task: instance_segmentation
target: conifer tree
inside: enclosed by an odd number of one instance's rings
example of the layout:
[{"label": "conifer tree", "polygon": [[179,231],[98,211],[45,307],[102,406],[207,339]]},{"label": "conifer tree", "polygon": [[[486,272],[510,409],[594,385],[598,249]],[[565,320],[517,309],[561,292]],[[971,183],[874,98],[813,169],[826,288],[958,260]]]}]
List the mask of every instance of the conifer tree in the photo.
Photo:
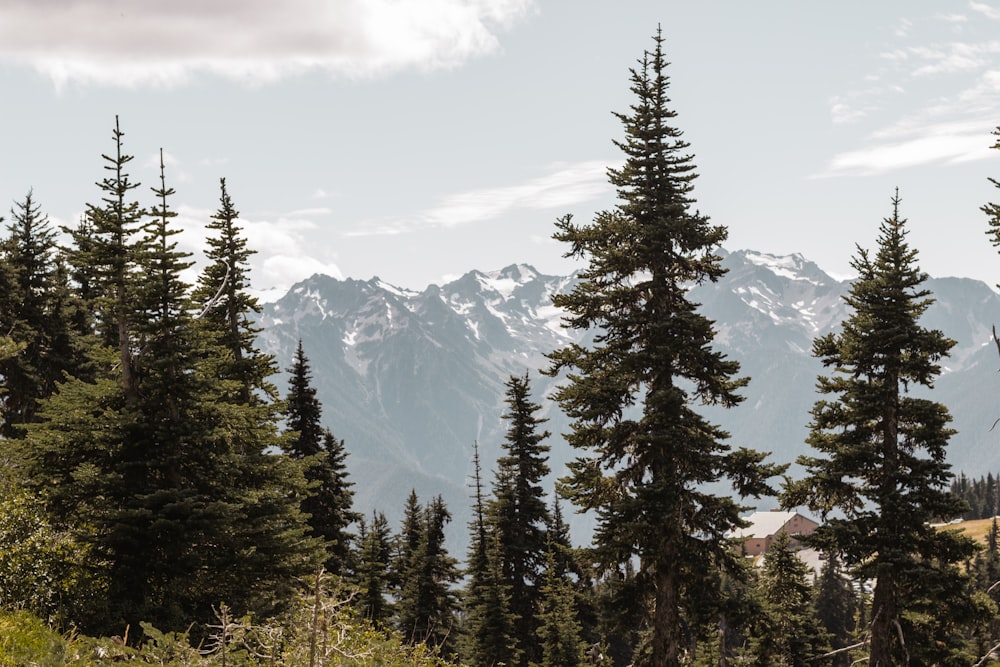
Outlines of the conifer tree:
[{"label": "conifer tree", "polygon": [[546,567],[541,588],[536,634],[540,650],[540,667],[575,667],[586,663],[585,644],[582,638],[582,627],[577,615],[575,590],[571,581],[565,572],[560,572],[556,557],[556,550],[553,545],[546,553]]},{"label": "conifer tree", "polygon": [[514,634],[513,619],[510,609],[509,590],[500,570],[500,550],[496,534],[487,523],[478,442],[474,446],[474,472],[473,481],[474,495],[473,518],[469,525],[471,536],[468,552],[466,573],[467,582],[462,599],[465,620],[461,648],[462,661],[472,667],[490,667],[498,663],[513,665],[518,660],[517,641]]},{"label": "conifer tree", "polygon": [[450,638],[455,620],[457,601],[452,585],[459,579],[456,560],[448,555],[445,545],[444,527],[452,518],[442,499],[439,495],[422,511],[418,521],[418,536],[415,549],[410,552],[408,566],[404,571],[397,607],[397,622],[402,633],[412,641],[440,647],[446,652],[451,650]]},{"label": "conifer tree", "polygon": [[310,367],[300,339],[290,372],[289,390],[283,413],[286,420],[287,438],[284,442],[285,451],[294,459],[303,462],[306,479],[311,485],[301,503],[301,508],[309,517],[308,521],[313,534],[325,541],[328,555],[325,565],[327,571],[338,575],[344,573],[350,550],[351,538],[347,530],[348,526],[360,517],[350,509],[353,497],[352,483],[347,481],[346,454],[343,441],[336,439],[330,431],[322,426],[322,407],[311,384]]},{"label": "conifer tree", "polygon": [[[41,421],[31,424],[21,451],[37,490],[45,495],[54,521],[80,531],[92,549],[93,578],[106,586],[103,597],[91,599],[81,624],[90,631],[114,632],[146,620],[165,630],[182,630],[192,623],[212,619],[212,606],[223,600],[241,612],[270,613],[299,577],[315,570],[319,545],[305,535],[306,525],[294,499],[304,488],[304,480],[264,450],[277,440],[277,421],[268,413],[229,401],[231,382],[214,373],[224,352],[205,337],[192,312],[188,289],[179,274],[190,265],[187,255],[177,250],[168,198],[174,192],[166,186],[161,163],[161,187],[153,190],[159,201],[141,237],[121,246],[108,220],[117,209],[117,200],[108,196],[106,209],[92,211],[92,217],[103,221],[86,256],[105,259],[100,266],[119,269],[97,274],[95,301],[100,312],[98,322],[104,334],[125,332],[129,348],[124,354],[109,335],[91,353],[97,364],[94,379],[70,378],[40,406]],[[119,168],[105,183],[127,193],[129,180]],[[121,307],[118,275],[127,276],[127,310]],[[118,167],[127,162],[120,156],[110,162]]]},{"label": "conifer tree", "polygon": [[886,667],[919,660],[922,664],[967,659],[960,636],[980,611],[969,597],[968,575],[960,567],[976,550],[971,540],[952,531],[931,528],[931,520],[961,516],[968,506],[947,491],[952,476],[946,460],[950,416],[945,405],[910,394],[910,387],[930,388],[941,371],[939,364],[955,343],[938,330],[923,328],[919,319],[934,299],[923,285],[927,277],[916,265],[917,251],[909,246],[897,194],[892,201],[892,214],[881,223],[876,254],[860,248],[851,265],[859,273],[844,300],[852,310],[841,331],[816,338],[812,352],[836,375],[819,377],[817,387],[823,397],[814,405],[808,442],[817,454],[798,458],[807,471],[805,477],[789,485],[782,500],[787,507],[805,504],[828,520],[811,538],[823,551],[840,553],[858,579],[876,581],[870,616],[870,666]]},{"label": "conifer tree", "polygon": [[0,360],[0,374],[4,379],[2,435],[7,438],[24,436],[19,425],[34,421],[38,402],[52,393],[65,373],[78,374],[78,369],[84,364],[79,338],[74,334],[71,316],[73,305],[64,270],[59,261],[54,231],[30,190],[11,212],[10,235],[4,242],[4,276],[0,276],[0,282],[5,283],[0,313],[7,335],[23,344],[23,353]]},{"label": "conifer tree", "polygon": [[794,552],[787,533],[781,531],[772,544],[765,557],[764,568],[760,578],[760,587],[764,602],[763,617],[760,621],[761,628],[754,639],[753,654],[754,664],[764,667],[806,667],[828,650],[826,636],[812,606],[812,589],[808,580],[809,568]]},{"label": "conifer tree", "polygon": [[550,519],[540,482],[549,471],[547,463],[549,447],[541,442],[551,434],[537,429],[546,421],[535,416],[542,407],[531,400],[529,379],[526,373],[523,377],[511,376],[506,383],[507,412],[502,416],[508,423],[506,439],[502,446],[504,453],[498,460],[492,500],[488,505],[487,520],[499,547],[498,557],[504,585],[509,593],[509,606],[520,656],[514,666],[538,661],[541,657],[536,638],[536,611],[546,554],[546,527]]},{"label": "conifer tree", "polygon": [[246,405],[258,405],[273,408],[272,402],[277,396],[277,390],[269,380],[277,371],[273,357],[262,353],[256,346],[256,339],[261,330],[253,325],[252,319],[262,311],[258,300],[249,293],[249,259],[255,252],[249,248],[238,223],[239,215],[227,190],[226,181],[223,177],[220,181],[220,204],[207,227],[210,233],[206,255],[209,263],[199,278],[193,299],[204,306],[200,320],[215,343],[229,352],[217,371],[222,377],[234,382],[232,401]]},{"label": "conifer tree", "polygon": [[[836,553],[827,554],[816,585],[814,604],[816,616],[828,636],[832,649],[837,651],[853,644],[858,601],[850,583],[845,576]],[[836,654],[832,659],[832,667],[849,667],[853,660],[849,652]]]},{"label": "conifer tree", "polygon": [[391,542],[392,537],[385,515],[380,512],[373,512],[370,525],[363,518],[359,519],[357,567],[353,580],[359,591],[357,603],[363,617],[371,622],[377,627],[383,626],[392,615],[392,607],[387,597],[391,580],[390,569],[392,553]]},{"label": "conifer tree", "polygon": [[117,374],[126,402],[132,403],[137,397],[138,381],[134,357],[134,288],[138,284],[139,256],[143,252],[138,241],[145,212],[132,192],[141,185],[131,180],[126,168],[134,157],[124,152],[124,136],[117,117],[112,135],[115,149],[112,155],[102,155],[108,175],[97,184],[103,193],[100,205],[88,204],[86,214],[92,231],[86,255],[78,255],[77,260],[90,264],[93,269],[95,301],[94,307],[99,333],[104,344],[117,350]]},{"label": "conifer tree", "polygon": [[627,138],[617,144],[626,155],[623,167],[608,172],[620,200],[616,209],[598,213],[590,226],[576,226],[569,215],[559,221],[555,238],[571,245],[567,255],[589,261],[573,291],[552,300],[567,313],[564,321],[569,328],[597,331],[592,348],[572,344],[550,355],[552,375],[567,370],[568,381],[554,395],[573,422],[567,441],[581,452],[562,481],[562,493],[581,508],[597,511],[596,550],[601,562],[611,565],[639,557],[637,594],[648,598],[648,650],[639,659],[657,667],[677,665],[690,641],[686,614],[692,602],[715,594],[698,587],[707,572],[722,568],[738,571],[725,535],[742,524],[740,503],[728,493],[714,494],[709,485],[730,482],[738,496],[770,494],[766,479],[781,469],[764,464],[764,454],[726,444],[728,433],[696,412],[697,403],[733,407],[743,399],[737,392],[748,380],[737,377],[739,364],[712,350],[713,325],[688,298],[690,285],[717,280],[724,272],[716,250],[728,233],[691,208],[694,166],[670,108],[663,39],[658,30],[653,47],[631,72],[631,89],[636,99],[628,113],[618,113]]}]

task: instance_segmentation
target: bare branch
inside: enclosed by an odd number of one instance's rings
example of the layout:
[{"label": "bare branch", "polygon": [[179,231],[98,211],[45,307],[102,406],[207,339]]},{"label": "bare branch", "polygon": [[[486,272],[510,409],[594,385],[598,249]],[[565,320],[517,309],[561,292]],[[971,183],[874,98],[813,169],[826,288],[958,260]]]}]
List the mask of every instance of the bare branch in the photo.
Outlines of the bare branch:
[{"label": "bare branch", "polygon": [[981,667],[986,664],[987,661],[996,656],[996,652],[1000,649],[1000,642],[994,646],[983,656],[975,663],[974,663],[973,667]]}]

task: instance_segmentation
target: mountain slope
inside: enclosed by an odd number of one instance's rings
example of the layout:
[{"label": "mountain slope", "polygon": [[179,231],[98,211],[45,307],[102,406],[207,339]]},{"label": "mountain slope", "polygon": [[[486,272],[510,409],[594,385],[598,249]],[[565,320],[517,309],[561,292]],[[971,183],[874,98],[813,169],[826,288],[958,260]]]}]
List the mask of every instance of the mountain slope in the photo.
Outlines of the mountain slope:
[{"label": "mountain slope", "polygon": [[[265,307],[260,345],[288,368],[299,337],[309,357],[326,424],[346,443],[358,510],[380,509],[396,519],[411,488],[426,500],[440,493],[457,518],[450,533],[464,535],[468,512],[472,449],[478,440],[487,480],[504,436],[503,384],[510,374],[531,373],[532,392],[549,419],[551,464],[556,476],[574,455],[558,436],[569,428],[565,417],[545,399],[556,381],[536,372],[546,366],[545,354],[570,342],[582,342],[580,332],[564,330],[550,296],[572,288],[574,277],[544,275],[522,264],[491,272],[472,271],[450,283],[418,292],[401,289],[379,281],[338,280],[318,275],[300,283],[278,301]],[[848,312],[842,298],[848,287],[799,255],[777,256],[751,251],[723,253],[728,273],[717,283],[692,287],[691,296],[716,323],[718,348],[742,364],[742,373],[751,377],[743,405],[731,410],[707,409],[709,414],[732,433],[732,443],[773,452],[773,460],[789,463],[804,451],[817,375],[825,371],[811,353],[812,339],[837,328]],[[937,300],[923,320],[958,341],[932,396],[950,407],[958,433],[952,440],[949,457],[955,469],[975,473],[1000,470],[1000,430],[989,431],[1000,412],[1000,402],[994,398],[1000,360],[989,336],[993,321],[1000,321],[1000,296],[980,281],[942,277],[927,282]]]}]

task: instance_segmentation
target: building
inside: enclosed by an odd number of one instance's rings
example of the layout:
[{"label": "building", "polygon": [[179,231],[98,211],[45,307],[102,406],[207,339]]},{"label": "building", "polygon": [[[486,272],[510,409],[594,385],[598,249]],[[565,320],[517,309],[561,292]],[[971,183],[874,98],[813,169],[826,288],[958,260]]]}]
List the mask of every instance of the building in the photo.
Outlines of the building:
[{"label": "building", "polygon": [[788,534],[791,539],[792,546],[798,546],[799,541],[795,538],[812,534],[820,526],[817,522],[796,512],[774,510],[765,512],[755,512],[746,518],[750,525],[734,532],[733,537],[743,542],[743,552],[748,556],[761,556],[767,552],[777,535],[783,532]]}]

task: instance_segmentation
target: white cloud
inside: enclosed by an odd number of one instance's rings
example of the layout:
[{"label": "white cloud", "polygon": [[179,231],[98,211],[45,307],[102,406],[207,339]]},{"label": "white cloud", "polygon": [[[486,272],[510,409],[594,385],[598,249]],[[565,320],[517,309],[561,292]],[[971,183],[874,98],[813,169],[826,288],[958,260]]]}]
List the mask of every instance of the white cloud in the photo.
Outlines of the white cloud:
[{"label": "white cloud", "polygon": [[1000,9],[987,4],[973,1],[969,3],[969,8],[991,19],[1000,19]]},{"label": "white cloud", "polygon": [[969,20],[967,15],[955,13],[949,13],[947,14],[938,14],[935,18],[948,23],[957,24],[965,23]]},{"label": "white cloud", "polygon": [[[315,243],[315,231],[319,225],[312,218],[326,213],[327,209],[307,209],[265,219],[241,217],[237,222],[250,249],[257,251],[249,259],[251,267],[250,273],[255,295],[269,299],[273,290],[281,295],[295,283],[317,273],[342,277],[340,269],[333,261],[317,259],[322,250]],[[193,253],[196,264],[184,277],[189,283],[193,283],[204,265],[204,253],[207,248],[205,227],[214,211],[182,205],[175,223],[181,231],[178,244],[181,249]]]},{"label": "white cloud", "polygon": [[826,170],[816,177],[861,176],[882,173],[897,169],[927,164],[954,164],[993,157],[990,148],[989,135],[991,128],[988,122],[944,123],[921,127],[907,133],[885,131],[879,134],[882,139],[897,138],[860,149],[839,153],[832,158]]},{"label": "white cloud", "polygon": [[989,64],[992,60],[991,56],[1000,55],[1000,41],[992,41],[977,43],[953,42],[948,44],[925,47],[914,47],[909,50],[918,59],[924,63],[916,67],[910,74],[915,77],[970,71],[979,69]]},{"label": "white cloud", "polygon": [[393,235],[430,227],[450,227],[492,220],[518,209],[562,209],[603,196],[612,191],[607,178],[607,164],[599,161],[554,164],[550,173],[518,185],[481,189],[447,196],[437,205],[418,213],[410,219],[386,220],[367,225],[365,229],[347,233],[352,236],[379,235]]},{"label": "white cloud", "polygon": [[833,124],[842,124],[854,122],[864,117],[868,114],[863,110],[852,107],[848,102],[836,96],[832,101],[830,113]]},{"label": "white cloud", "polygon": [[270,0],[173,0],[169,2],[111,3],[104,0],[60,0],[56,2],[13,0],[0,4],[0,61],[28,64],[50,78],[59,87],[71,82],[136,87],[172,86],[186,82],[195,74],[207,73],[250,84],[262,84],[316,69],[340,76],[365,77],[411,68],[426,70],[458,66],[470,58],[499,50],[497,28],[505,28],[534,11],[534,0],[423,0],[414,3],[395,0],[303,0],[281,3]]}]

